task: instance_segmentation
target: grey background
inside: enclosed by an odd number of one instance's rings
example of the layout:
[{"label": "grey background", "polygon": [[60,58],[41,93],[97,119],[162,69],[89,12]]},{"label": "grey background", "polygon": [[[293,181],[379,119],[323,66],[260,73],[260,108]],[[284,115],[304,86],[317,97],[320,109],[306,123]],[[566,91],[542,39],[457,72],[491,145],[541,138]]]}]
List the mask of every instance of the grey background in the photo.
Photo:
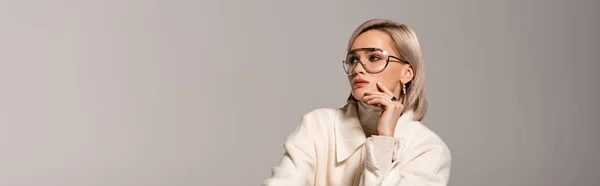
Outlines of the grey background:
[{"label": "grey background", "polygon": [[340,63],[348,38],[355,27],[369,18],[386,18],[407,24],[416,30],[425,55],[428,85],[429,111],[424,123],[443,138],[452,151],[453,160],[450,185],[481,185],[494,186],[517,185],[598,185],[600,148],[599,126],[600,64],[600,24],[599,1],[537,1],[288,1],[121,1],[37,1],[0,1],[0,186],[45,186],[258,185],[267,177],[283,153],[283,142],[304,113],[319,107],[342,107],[350,89]]}]

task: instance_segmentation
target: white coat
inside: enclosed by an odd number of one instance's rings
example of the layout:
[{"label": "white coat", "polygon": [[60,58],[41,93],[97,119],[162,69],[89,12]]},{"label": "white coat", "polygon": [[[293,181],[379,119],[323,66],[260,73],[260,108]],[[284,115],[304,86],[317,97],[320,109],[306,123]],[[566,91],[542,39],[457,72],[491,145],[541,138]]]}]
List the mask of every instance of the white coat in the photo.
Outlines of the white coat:
[{"label": "white coat", "polygon": [[272,176],[264,181],[263,186],[353,186],[357,185],[364,186],[414,186],[418,185],[439,186],[447,185],[450,173],[451,161],[450,151],[441,138],[418,121],[413,120],[414,111],[408,111],[403,113],[396,125],[394,137],[376,136],[366,137],[358,118],[356,102],[350,102],[342,108],[323,108],[314,110],[304,115],[296,129],[287,138],[284,145],[285,152],[280,163],[273,168]]}]

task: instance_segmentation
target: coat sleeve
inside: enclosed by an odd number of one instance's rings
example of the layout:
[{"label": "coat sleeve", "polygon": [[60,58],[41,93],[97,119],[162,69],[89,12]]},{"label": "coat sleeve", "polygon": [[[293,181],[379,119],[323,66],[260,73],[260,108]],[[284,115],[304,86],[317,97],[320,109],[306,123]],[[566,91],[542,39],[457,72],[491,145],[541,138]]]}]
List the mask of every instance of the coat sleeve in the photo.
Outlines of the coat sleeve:
[{"label": "coat sleeve", "polygon": [[[360,185],[363,186],[445,186],[448,182],[450,171],[451,159],[450,152],[447,147],[439,137],[433,135],[416,141],[409,144],[403,144],[404,141],[400,138],[395,138],[395,142],[393,146],[388,143],[376,142],[372,139],[367,140],[366,144],[367,152],[364,170],[361,176]],[[385,160],[384,156],[377,154],[383,150],[377,150],[380,148],[386,148],[393,149],[393,156],[390,169],[383,168],[384,163],[377,161]]]},{"label": "coat sleeve", "polygon": [[392,163],[393,153],[395,148],[396,138],[392,137],[375,135],[367,139],[366,143],[370,157],[367,162],[377,171],[384,173],[388,172],[391,167]]},{"label": "coat sleeve", "polygon": [[313,185],[315,176],[316,166],[316,155],[314,143],[311,137],[311,129],[309,125],[313,124],[311,120],[305,115],[301,120],[299,124],[294,131],[286,139],[284,145],[285,152],[279,164],[273,167],[271,176],[265,180],[262,186],[302,186]]}]

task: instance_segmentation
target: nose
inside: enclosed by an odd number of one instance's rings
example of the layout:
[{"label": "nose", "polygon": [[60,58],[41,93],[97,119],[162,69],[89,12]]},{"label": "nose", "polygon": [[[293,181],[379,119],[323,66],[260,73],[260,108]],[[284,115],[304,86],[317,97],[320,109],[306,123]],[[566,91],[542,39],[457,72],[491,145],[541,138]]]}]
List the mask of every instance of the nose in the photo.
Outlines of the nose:
[{"label": "nose", "polygon": [[366,72],[367,71],[363,68],[362,64],[358,63],[357,63],[353,69],[353,71],[352,69],[353,75],[361,74],[365,74]]}]

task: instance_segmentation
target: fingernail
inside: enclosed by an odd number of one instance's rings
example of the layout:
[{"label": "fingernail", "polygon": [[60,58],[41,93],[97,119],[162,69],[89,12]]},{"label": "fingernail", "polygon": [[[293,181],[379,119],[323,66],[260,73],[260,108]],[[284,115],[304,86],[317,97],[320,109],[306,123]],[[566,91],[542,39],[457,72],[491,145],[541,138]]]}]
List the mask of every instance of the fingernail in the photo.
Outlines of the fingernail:
[{"label": "fingernail", "polygon": [[381,85],[381,82],[377,82],[377,84]]}]

